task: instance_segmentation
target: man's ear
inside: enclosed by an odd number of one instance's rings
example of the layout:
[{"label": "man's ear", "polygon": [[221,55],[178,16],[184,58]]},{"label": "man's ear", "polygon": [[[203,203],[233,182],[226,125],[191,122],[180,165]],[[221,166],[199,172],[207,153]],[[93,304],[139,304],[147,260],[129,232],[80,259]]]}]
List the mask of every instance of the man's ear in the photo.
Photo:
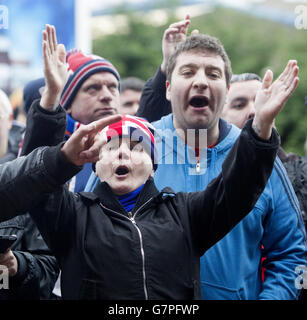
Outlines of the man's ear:
[{"label": "man's ear", "polygon": [[170,99],[170,95],[171,85],[169,81],[167,79],[166,82],[166,98],[168,101],[172,101]]}]

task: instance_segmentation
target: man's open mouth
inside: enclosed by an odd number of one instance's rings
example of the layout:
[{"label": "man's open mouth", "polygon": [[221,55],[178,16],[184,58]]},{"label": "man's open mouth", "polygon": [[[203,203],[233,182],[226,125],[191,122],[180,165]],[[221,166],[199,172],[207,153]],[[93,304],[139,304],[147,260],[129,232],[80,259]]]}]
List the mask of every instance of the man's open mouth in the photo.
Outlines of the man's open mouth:
[{"label": "man's open mouth", "polygon": [[189,101],[189,105],[190,105],[195,108],[200,108],[205,107],[209,105],[209,99],[207,97],[203,96],[196,96],[190,99],[192,100]]},{"label": "man's open mouth", "polygon": [[116,169],[115,174],[119,176],[123,176],[129,173],[129,168],[125,166],[120,166]]}]

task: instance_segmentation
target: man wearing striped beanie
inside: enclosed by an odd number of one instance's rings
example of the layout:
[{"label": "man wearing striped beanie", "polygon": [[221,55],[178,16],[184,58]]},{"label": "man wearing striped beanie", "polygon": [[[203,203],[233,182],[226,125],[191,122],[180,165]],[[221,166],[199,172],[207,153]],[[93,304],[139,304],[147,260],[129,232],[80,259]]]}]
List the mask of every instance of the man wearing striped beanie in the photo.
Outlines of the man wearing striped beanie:
[{"label": "man wearing striped beanie", "polygon": [[55,27],[46,24],[46,28],[43,32],[43,47],[44,71],[46,85],[40,101],[40,106],[47,111],[55,111],[59,104],[66,110],[69,116],[66,135],[70,136],[81,124],[88,124],[94,121],[109,115],[117,114],[120,103],[119,90],[120,92],[120,76],[118,72],[111,62],[97,55],[87,55],[76,49],[70,50],[67,54],[64,45],[57,43]]},{"label": "man wearing striped beanie", "polygon": [[61,95],[60,104],[67,112],[67,118],[66,139],[82,124],[88,124],[94,121],[109,115],[118,114],[119,102],[120,78],[119,74],[111,62],[101,57],[94,55],[88,55],[76,50],[72,50],[67,53],[66,59],[68,66],[69,76]]},{"label": "man wearing striped beanie", "polygon": [[86,55],[79,51],[69,51],[66,58],[68,65],[69,75],[68,80],[62,92],[61,97],[60,104],[72,118],[84,124],[87,124],[100,118],[108,115],[112,115],[118,113],[119,101],[120,79],[119,74],[111,62],[101,57],[93,55]]}]

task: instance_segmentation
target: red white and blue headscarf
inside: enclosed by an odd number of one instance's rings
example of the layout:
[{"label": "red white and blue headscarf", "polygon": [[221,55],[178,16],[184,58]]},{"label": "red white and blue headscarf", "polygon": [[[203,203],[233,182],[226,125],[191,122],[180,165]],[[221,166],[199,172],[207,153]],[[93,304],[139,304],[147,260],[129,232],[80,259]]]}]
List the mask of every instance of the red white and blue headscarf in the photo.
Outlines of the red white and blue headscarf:
[{"label": "red white and blue headscarf", "polygon": [[121,120],[110,125],[104,128],[100,133],[108,141],[114,138],[119,137],[128,137],[132,141],[137,141],[142,144],[145,150],[151,157],[153,165],[154,170],[156,170],[158,162],[158,155],[156,147],[155,137],[156,131],[154,127],[146,120],[142,118],[134,116],[128,115],[123,115]]},{"label": "red white and blue headscarf", "polygon": [[76,50],[72,50],[67,53],[66,60],[68,64],[68,69],[71,74],[70,75],[61,95],[60,105],[65,109],[68,109],[81,86],[84,81],[88,78],[95,73],[104,71],[112,73],[115,76],[119,83],[119,91],[120,89],[120,76],[115,67],[111,63],[111,62],[99,56],[93,55],[85,55],[80,51]]}]

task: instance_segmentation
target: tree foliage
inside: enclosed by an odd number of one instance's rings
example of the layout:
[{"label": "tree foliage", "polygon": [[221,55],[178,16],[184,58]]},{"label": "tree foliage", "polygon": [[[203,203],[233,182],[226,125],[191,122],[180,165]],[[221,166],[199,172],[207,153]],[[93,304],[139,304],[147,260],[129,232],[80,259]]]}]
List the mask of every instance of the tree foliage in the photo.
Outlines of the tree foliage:
[{"label": "tree foliage", "polygon": [[129,28],[122,33],[114,34],[100,38],[94,40],[93,47],[94,53],[102,56],[110,60],[116,67],[120,73],[121,77],[134,76],[146,80],[154,74],[157,68],[161,63],[162,58],[161,43],[161,34],[163,34],[164,26],[160,28],[157,28],[145,23],[139,15],[128,14]]},{"label": "tree foliage", "polygon": [[[282,145],[287,152],[291,151],[298,154],[304,154],[304,147],[307,131],[307,110],[304,102],[307,94],[305,87],[307,76],[307,35],[305,30],[298,30],[293,27],[287,26],[266,20],[253,17],[247,14],[224,8],[218,8],[212,12],[192,19],[190,31],[197,28],[203,33],[207,33],[221,40],[231,60],[233,73],[253,72],[263,76],[267,68],[271,68],[276,78],[281,73],[289,59],[297,59],[300,70],[300,83],[294,94],[276,120],[276,125],[282,139]],[[163,33],[170,23],[177,20],[170,18],[167,24],[157,27],[146,23],[140,14],[128,13],[129,28],[124,32],[94,39],[93,47],[94,53],[101,55],[110,60],[116,65],[122,77],[131,76],[136,76],[145,80],[154,75],[162,60],[161,41]]]}]

